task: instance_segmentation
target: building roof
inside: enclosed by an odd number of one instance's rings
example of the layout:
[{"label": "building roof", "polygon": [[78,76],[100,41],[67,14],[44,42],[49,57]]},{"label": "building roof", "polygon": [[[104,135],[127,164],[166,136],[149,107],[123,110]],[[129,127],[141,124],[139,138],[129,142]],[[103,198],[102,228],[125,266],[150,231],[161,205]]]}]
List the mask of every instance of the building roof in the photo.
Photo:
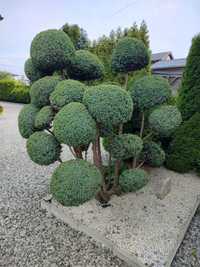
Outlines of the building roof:
[{"label": "building roof", "polygon": [[153,64],[152,63],[151,69],[154,70],[162,69],[175,68],[181,68],[185,67],[186,63],[186,59],[184,58],[179,58],[181,59],[166,60],[162,60],[157,62]]},{"label": "building roof", "polygon": [[170,57],[170,59],[174,59],[172,52],[168,51],[165,52],[155,53],[151,55],[151,58],[152,62],[155,62],[163,60],[167,60],[168,57]]}]

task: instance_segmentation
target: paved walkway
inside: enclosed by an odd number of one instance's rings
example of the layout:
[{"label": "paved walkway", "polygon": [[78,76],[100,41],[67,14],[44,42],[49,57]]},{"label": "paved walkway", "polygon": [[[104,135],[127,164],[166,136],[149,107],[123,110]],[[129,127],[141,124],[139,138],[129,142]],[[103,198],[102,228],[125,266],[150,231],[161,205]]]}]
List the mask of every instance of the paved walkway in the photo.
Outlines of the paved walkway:
[{"label": "paved walkway", "polygon": [[[5,267],[37,267],[44,267],[48,266],[53,267],[59,266],[86,267],[105,267],[116,266],[126,267],[126,264],[113,255],[110,251],[97,244],[84,235],[73,230],[68,226],[58,221],[54,218],[47,216],[45,212],[40,209],[40,201],[42,197],[46,195],[48,191],[49,179],[53,170],[55,169],[56,164],[46,167],[41,167],[33,163],[28,157],[25,150],[25,140],[19,135],[17,125],[17,117],[22,105],[7,103],[2,103],[5,110],[3,116],[0,116],[0,266]],[[200,256],[200,216],[197,214],[193,221],[192,225],[174,262],[172,267],[182,267],[188,266],[200,267],[197,262]]]}]

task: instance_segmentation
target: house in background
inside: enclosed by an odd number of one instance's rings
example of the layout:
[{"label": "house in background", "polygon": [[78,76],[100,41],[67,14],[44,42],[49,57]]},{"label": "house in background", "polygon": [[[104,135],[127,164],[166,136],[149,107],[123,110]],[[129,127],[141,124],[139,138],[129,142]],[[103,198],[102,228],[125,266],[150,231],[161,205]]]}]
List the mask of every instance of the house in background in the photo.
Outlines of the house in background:
[{"label": "house in background", "polygon": [[152,64],[151,66],[152,74],[161,76],[168,79],[168,80],[170,84],[173,88],[173,93],[176,94],[177,90],[180,86],[183,73],[185,65],[186,65],[186,58],[174,59],[173,55],[169,50],[168,52],[164,52],[152,54]]},{"label": "house in background", "polygon": [[153,64],[159,61],[173,60],[174,58],[171,52],[169,51],[165,52],[156,53],[152,54],[151,60],[152,64]]}]

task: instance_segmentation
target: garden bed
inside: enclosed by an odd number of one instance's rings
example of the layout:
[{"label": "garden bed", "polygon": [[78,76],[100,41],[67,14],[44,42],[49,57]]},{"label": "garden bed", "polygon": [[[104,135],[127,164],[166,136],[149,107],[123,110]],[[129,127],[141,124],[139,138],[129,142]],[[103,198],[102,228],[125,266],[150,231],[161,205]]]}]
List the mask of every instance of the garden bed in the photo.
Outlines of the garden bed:
[{"label": "garden bed", "polygon": [[[77,230],[82,231],[112,250],[119,257],[127,262],[130,266],[145,267],[143,266],[165,267],[170,265],[183,238],[191,220],[200,202],[199,194],[200,192],[200,179],[192,174],[187,174],[183,175],[161,168],[151,169],[151,179],[148,185],[144,188],[136,193],[125,194],[120,197],[113,196],[110,202],[111,206],[103,209],[95,200],[90,201],[78,207],[64,207],[50,197],[48,197],[42,200],[42,207],[55,216],[68,224],[73,228]],[[170,192],[162,201],[156,197],[157,185],[161,177],[165,179],[171,178],[172,187]]]}]

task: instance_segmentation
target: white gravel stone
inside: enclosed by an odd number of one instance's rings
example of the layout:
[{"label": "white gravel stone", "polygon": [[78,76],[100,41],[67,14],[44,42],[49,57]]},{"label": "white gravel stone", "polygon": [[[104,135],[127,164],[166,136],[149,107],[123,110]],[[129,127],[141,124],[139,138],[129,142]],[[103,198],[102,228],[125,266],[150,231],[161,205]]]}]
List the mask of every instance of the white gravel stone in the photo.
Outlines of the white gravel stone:
[{"label": "white gravel stone", "polygon": [[[187,174],[183,175],[161,168],[155,168],[150,170],[150,182],[141,190],[136,193],[125,194],[119,197],[113,196],[110,202],[111,206],[104,209],[94,200],[85,203],[77,207],[64,207],[54,200],[50,202],[46,201],[42,202],[43,207],[60,219],[70,225],[75,229],[84,232],[114,251],[114,253],[124,260],[131,266],[143,267],[147,266],[162,267],[169,267],[182,240],[190,222],[199,204],[200,180],[194,174]],[[167,183],[170,177],[173,182],[170,194],[166,185],[163,190],[162,196],[169,193],[166,197],[161,200],[155,196],[155,188],[162,178]]]}]

